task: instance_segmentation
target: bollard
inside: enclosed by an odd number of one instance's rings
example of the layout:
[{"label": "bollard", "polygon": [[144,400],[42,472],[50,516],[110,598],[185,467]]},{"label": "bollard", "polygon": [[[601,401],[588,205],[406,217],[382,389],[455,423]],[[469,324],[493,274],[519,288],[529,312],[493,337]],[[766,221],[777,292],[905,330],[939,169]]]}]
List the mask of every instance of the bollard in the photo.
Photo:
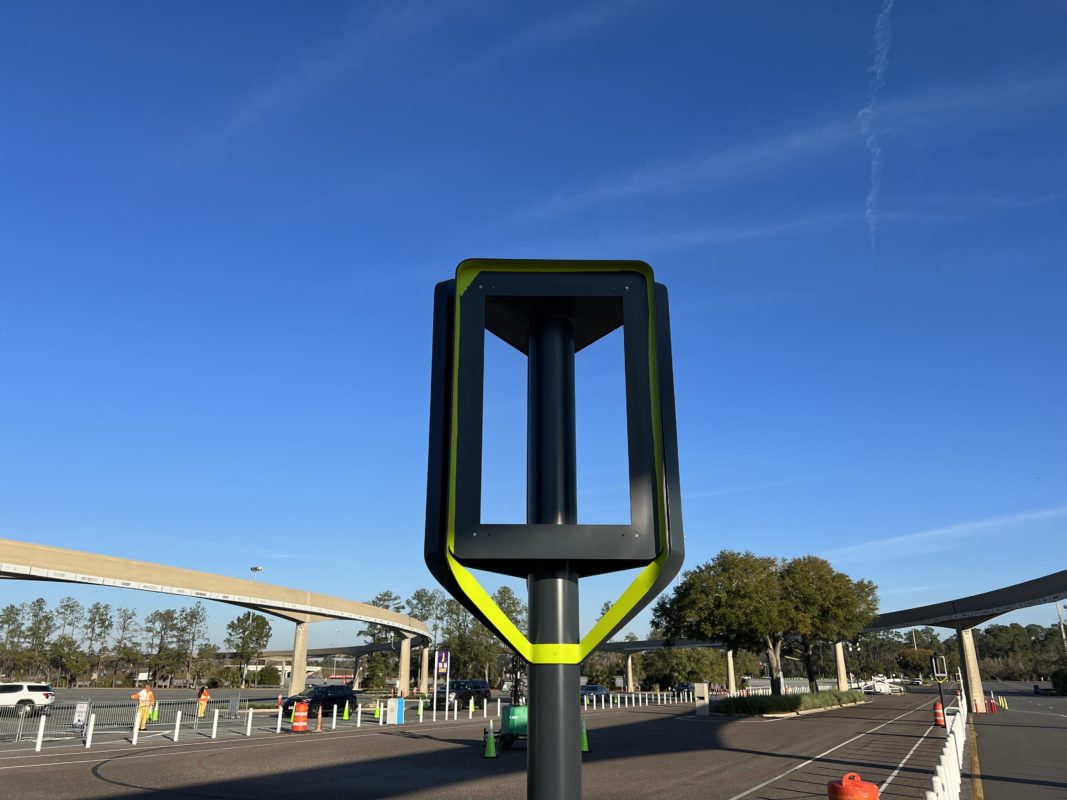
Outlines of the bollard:
[{"label": "bollard", "polygon": [[458,721],[458,700],[454,700],[453,713],[453,721]]},{"label": "bollard", "polygon": [[88,749],[91,747],[92,739],[95,726],[95,721],[96,715],[94,713],[90,715],[86,733],[85,748]]},{"label": "bollard", "polygon": [[482,709],[483,713],[483,719],[487,717],[487,699],[483,698],[482,706],[484,707]]},{"label": "bollard", "polygon": [[501,717],[501,698],[498,697],[496,702],[497,704],[496,712],[496,716],[497,718]]},{"label": "bollard", "polygon": [[333,709],[331,726],[331,730],[335,730],[337,721],[337,706],[334,704]]},{"label": "bollard", "polygon": [[131,745],[136,746],[138,740],[140,715],[141,713],[139,707],[135,712],[135,716],[133,724],[133,731],[131,741]]},{"label": "bollard", "polygon": [[245,733],[246,737],[251,737],[252,725],[253,711],[251,707],[249,707],[247,715],[246,731]]},{"label": "bollard", "polygon": [[378,723],[380,727],[384,724],[386,716],[385,709],[381,707],[380,703],[376,715],[379,721]]},{"label": "bollard", "polygon": [[276,734],[280,734],[281,730],[282,722],[283,710],[280,705],[277,710]]},{"label": "bollard", "polygon": [[211,735],[211,739],[215,739],[217,735],[217,731],[219,715],[219,709],[215,708],[213,714],[212,728]]},{"label": "bollard", "polygon": [[423,700],[420,696],[418,707],[418,720],[420,724],[423,722],[424,708],[423,704]]},{"label": "bollard", "polygon": [[827,783],[827,791],[829,800],[879,800],[879,790],[876,784],[864,781],[858,773],[851,772],[846,774],[839,780],[834,780]]},{"label": "bollard", "polygon": [[362,704],[357,704],[356,717],[356,722],[357,728],[361,727]]},{"label": "bollard", "polygon": [[40,752],[42,747],[44,732],[47,720],[47,715],[42,714],[39,722],[35,746],[35,752]]},{"label": "bollard", "polygon": [[177,710],[175,714],[175,726],[173,734],[172,741],[178,741],[180,730],[180,725],[182,713],[181,710]]},{"label": "bollard", "polygon": [[322,722],[322,704],[320,703],[317,714],[317,722],[316,726],[315,733],[323,733]]}]

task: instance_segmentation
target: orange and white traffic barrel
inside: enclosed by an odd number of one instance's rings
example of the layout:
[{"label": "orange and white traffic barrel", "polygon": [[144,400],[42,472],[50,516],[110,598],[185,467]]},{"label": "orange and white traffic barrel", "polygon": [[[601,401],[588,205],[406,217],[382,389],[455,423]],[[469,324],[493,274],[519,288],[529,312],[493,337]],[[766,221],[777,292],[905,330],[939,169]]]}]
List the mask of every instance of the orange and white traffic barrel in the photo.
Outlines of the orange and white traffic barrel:
[{"label": "orange and white traffic barrel", "polygon": [[306,733],[308,730],[308,703],[305,701],[300,701],[295,704],[291,729],[293,733]]},{"label": "orange and white traffic barrel", "polygon": [[827,787],[829,800],[879,800],[879,791],[876,784],[864,781],[858,773],[851,772],[844,775],[841,779],[828,782]]},{"label": "orange and white traffic barrel", "polygon": [[946,727],[945,718],[943,711],[943,707],[940,701],[936,701],[933,706],[934,716],[934,722],[935,726],[944,728]]}]

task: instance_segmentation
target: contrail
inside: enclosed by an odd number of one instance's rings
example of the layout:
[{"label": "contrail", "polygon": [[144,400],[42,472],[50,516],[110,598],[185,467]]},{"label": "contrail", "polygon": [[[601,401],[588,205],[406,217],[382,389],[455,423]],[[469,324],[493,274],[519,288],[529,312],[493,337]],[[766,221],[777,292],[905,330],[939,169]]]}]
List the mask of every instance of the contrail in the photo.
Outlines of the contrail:
[{"label": "contrail", "polygon": [[866,200],[865,215],[869,230],[872,256],[875,250],[878,224],[878,214],[877,203],[883,169],[882,148],[877,136],[873,129],[873,120],[881,89],[884,83],[887,69],[892,28],[891,17],[894,0],[883,0],[881,9],[875,23],[875,45],[873,53],[872,77],[865,99],[865,104],[858,114],[860,130],[865,139],[866,146],[871,155],[871,170],[870,185]]}]

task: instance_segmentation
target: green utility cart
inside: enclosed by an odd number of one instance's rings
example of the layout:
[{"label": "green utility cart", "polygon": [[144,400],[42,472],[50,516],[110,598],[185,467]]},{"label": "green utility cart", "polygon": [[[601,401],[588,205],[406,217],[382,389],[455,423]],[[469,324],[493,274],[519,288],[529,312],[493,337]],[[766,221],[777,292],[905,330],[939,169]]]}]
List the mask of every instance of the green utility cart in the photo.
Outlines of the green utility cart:
[{"label": "green utility cart", "polygon": [[523,705],[508,705],[504,710],[499,732],[494,734],[504,749],[510,750],[517,739],[528,737],[528,707]]}]

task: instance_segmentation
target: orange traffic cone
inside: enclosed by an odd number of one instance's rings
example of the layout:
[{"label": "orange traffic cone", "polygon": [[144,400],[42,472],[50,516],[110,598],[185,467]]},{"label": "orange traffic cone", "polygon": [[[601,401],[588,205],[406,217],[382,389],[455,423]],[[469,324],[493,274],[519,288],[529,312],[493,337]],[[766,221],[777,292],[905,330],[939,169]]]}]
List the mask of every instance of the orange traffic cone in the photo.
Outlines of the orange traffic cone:
[{"label": "orange traffic cone", "polygon": [[936,701],[933,706],[934,714],[934,722],[935,726],[944,728],[946,725],[943,711],[943,707],[940,701]]},{"label": "orange traffic cone", "polygon": [[322,723],[322,706],[321,703],[318,709],[317,719],[317,723],[315,733],[319,733],[323,732]]},{"label": "orange traffic cone", "polygon": [[829,800],[879,800],[879,790],[877,784],[864,781],[858,773],[851,772],[844,775],[841,779],[828,782],[827,789]]}]

